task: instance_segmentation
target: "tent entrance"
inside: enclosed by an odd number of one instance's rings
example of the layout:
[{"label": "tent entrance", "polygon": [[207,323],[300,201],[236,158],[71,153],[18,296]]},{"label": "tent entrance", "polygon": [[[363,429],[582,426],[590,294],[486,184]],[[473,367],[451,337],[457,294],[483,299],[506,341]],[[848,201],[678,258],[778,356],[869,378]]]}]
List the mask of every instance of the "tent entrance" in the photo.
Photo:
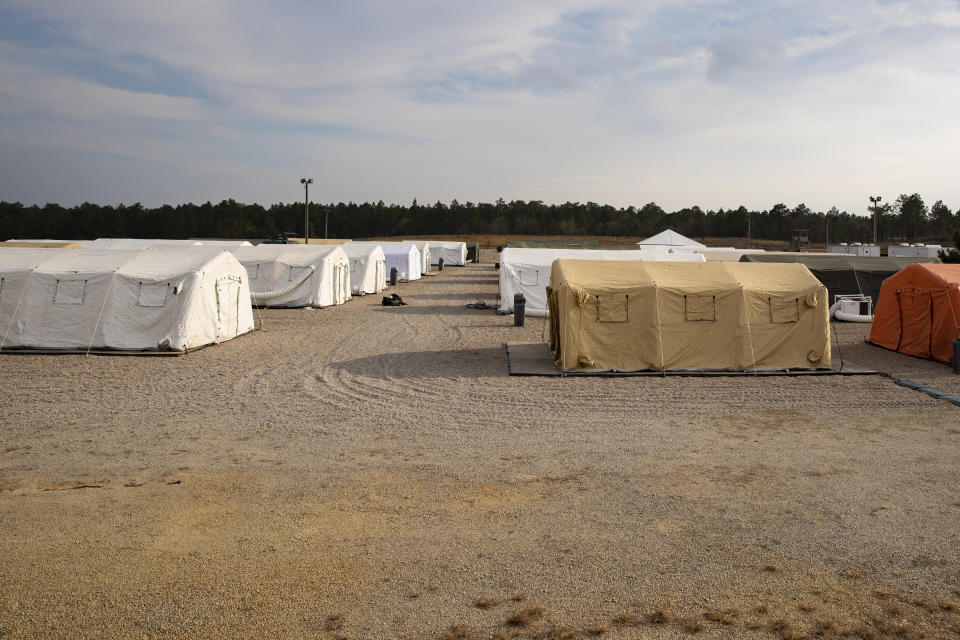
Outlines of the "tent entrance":
[{"label": "tent entrance", "polygon": [[216,283],[217,323],[219,337],[224,338],[236,337],[239,333],[239,302],[240,280],[232,275],[218,279]]},{"label": "tent entrance", "polygon": [[932,300],[929,292],[909,291],[898,291],[900,314],[900,336],[897,350],[906,354],[924,358],[931,358],[932,306]]},{"label": "tent entrance", "polygon": [[349,291],[350,287],[349,280],[349,265],[338,265],[334,266],[334,295],[335,305],[343,304],[349,297]]}]

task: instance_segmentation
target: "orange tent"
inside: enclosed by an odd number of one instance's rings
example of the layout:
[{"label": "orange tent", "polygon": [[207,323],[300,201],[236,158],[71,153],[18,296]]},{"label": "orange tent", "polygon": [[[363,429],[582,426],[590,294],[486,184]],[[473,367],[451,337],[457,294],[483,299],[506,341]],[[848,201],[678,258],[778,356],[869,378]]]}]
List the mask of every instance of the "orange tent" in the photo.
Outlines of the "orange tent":
[{"label": "orange tent", "polygon": [[906,354],[948,363],[953,362],[953,341],[958,338],[960,311],[960,264],[912,264],[883,281],[868,342]]}]

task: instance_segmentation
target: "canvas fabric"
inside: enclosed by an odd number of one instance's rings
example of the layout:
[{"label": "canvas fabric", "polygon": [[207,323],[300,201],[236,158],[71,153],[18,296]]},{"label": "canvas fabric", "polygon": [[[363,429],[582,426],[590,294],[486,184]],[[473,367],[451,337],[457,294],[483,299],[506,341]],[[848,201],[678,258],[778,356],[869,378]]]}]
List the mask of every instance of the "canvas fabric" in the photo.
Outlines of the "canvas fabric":
[{"label": "canvas fabric", "polygon": [[237,247],[230,250],[247,270],[255,303],[262,306],[291,308],[306,307],[319,308],[343,304],[351,298],[350,264],[346,254],[340,246],[317,245],[262,244],[250,247]]},{"label": "canvas fabric", "polygon": [[358,243],[346,242],[341,246],[350,261],[350,273],[352,293],[356,295],[375,294],[387,287],[386,259],[382,245],[367,245]]},{"label": "canvas fabric", "polygon": [[885,280],[876,307],[868,342],[909,355],[949,363],[953,363],[953,341],[959,337],[960,325],[960,264],[912,264]]},{"label": "canvas fabric", "polygon": [[231,339],[254,329],[246,271],[232,255],[219,249],[200,247],[179,247],[166,250],[121,251],[77,249],[0,249],[0,342],[4,348],[160,350],[186,350]]},{"label": "canvas fabric", "polygon": [[550,310],[550,347],[556,361],[564,370],[737,370],[830,367],[831,361],[829,315],[826,290],[802,264],[777,264],[646,262],[621,263],[559,259],[553,263],[548,291]]},{"label": "canvas fabric", "polygon": [[499,312],[504,313],[513,313],[514,294],[521,293],[526,297],[526,314],[534,316],[546,316],[548,311],[546,288],[549,283],[552,263],[558,259],[605,260],[622,261],[663,260],[674,260],[688,262],[703,262],[704,258],[698,254],[688,252],[669,254],[664,251],[642,250],[596,250],[540,248],[505,248],[500,255],[499,285],[500,293],[500,303]]},{"label": "canvas fabric", "polygon": [[361,246],[380,246],[385,255],[385,268],[387,281],[389,281],[391,269],[396,267],[399,280],[406,281],[413,281],[422,278],[422,257],[419,249],[415,244],[408,242],[386,242],[364,241],[358,242],[343,243]]}]

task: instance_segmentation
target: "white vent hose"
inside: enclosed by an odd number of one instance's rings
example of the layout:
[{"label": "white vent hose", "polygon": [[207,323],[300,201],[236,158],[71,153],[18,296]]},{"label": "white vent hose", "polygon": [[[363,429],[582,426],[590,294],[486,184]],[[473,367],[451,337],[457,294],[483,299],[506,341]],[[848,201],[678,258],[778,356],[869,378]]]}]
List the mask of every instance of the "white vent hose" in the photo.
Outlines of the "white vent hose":
[{"label": "white vent hose", "polygon": [[868,315],[848,313],[838,310],[834,313],[834,317],[843,321],[852,322],[873,323],[874,315]]},{"label": "white vent hose", "polygon": [[307,267],[306,271],[298,278],[282,288],[270,291],[260,292],[255,292],[251,290],[250,294],[252,302],[260,302],[287,294],[293,290],[301,284],[314,273],[316,267],[312,265]]},{"label": "white vent hose", "polygon": [[835,318],[841,321],[852,322],[873,323],[874,315],[868,315],[848,313],[841,310],[842,301],[837,301],[830,307],[829,312],[831,318]]}]

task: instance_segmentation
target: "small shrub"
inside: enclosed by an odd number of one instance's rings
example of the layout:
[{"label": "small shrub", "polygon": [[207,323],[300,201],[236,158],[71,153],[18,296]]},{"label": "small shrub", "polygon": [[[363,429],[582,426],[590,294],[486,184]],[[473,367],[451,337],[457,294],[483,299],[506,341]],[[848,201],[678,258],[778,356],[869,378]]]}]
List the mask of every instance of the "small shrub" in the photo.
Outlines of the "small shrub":
[{"label": "small shrub", "polygon": [[545,609],[538,606],[533,606],[521,610],[513,614],[507,619],[507,623],[512,626],[519,627],[527,627],[533,622],[542,618],[545,613]]}]

